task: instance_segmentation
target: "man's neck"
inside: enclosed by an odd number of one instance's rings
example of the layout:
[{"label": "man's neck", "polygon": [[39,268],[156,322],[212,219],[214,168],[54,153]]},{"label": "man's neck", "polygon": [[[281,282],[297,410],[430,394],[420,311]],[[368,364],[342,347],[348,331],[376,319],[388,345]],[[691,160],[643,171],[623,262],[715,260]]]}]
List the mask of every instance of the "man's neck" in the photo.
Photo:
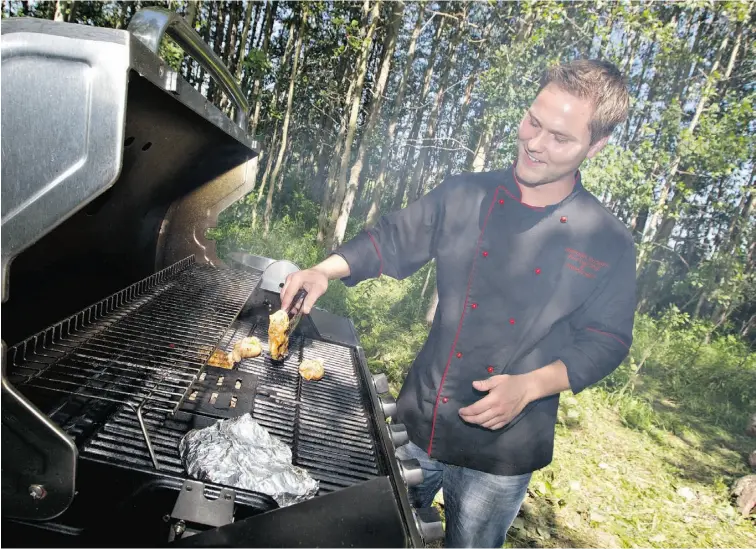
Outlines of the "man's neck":
[{"label": "man's neck", "polygon": [[544,207],[557,204],[569,196],[573,191],[576,184],[576,176],[572,175],[550,183],[536,186],[530,186],[523,184],[515,175],[515,180],[521,192],[521,201],[529,206]]}]

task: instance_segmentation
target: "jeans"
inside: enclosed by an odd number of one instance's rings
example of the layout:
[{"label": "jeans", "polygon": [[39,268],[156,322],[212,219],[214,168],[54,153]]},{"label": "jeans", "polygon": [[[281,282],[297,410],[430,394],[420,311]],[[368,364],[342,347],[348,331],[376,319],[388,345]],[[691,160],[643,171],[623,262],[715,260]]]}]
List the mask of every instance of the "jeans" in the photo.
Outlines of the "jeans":
[{"label": "jeans", "polygon": [[430,458],[423,449],[410,442],[396,449],[396,456],[400,459],[416,459],[420,462],[424,476],[423,483],[409,489],[410,502],[417,508],[429,507],[439,489],[443,488],[445,519],[445,547],[476,547],[499,548],[504,544],[507,532],[518,513],[525,496],[532,473],[514,476],[501,476],[439,462]]}]

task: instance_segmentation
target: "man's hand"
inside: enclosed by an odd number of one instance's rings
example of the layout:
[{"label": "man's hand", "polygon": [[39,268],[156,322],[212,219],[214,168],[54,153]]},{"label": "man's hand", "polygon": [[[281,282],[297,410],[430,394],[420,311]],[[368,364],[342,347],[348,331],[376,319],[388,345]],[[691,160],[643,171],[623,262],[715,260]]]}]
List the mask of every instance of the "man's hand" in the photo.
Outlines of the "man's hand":
[{"label": "man's hand", "polygon": [[287,310],[291,304],[294,297],[300,289],[304,289],[308,292],[303,305],[303,310],[304,314],[309,314],[316,301],[320,297],[327,291],[329,280],[327,275],[316,268],[312,268],[292,273],[288,276],[281,291],[281,302],[283,310]]},{"label": "man's hand", "polygon": [[485,428],[493,430],[500,429],[512,421],[525,407],[533,399],[531,395],[532,389],[530,379],[525,375],[496,375],[487,379],[473,382],[473,387],[480,391],[487,391],[488,395],[471,405],[459,410],[460,417],[466,422],[480,425]]},{"label": "man's hand", "polygon": [[288,310],[294,297],[300,289],[304,288],[308,293],[303,305],[303,314],[309,314],[316,301],[327,291],[329,281],[346,277],[350,275],[350,267],[340,255],[331,255],[321,263],[311,268],[293,273],[288,276],[281,291],[282,310]]}]

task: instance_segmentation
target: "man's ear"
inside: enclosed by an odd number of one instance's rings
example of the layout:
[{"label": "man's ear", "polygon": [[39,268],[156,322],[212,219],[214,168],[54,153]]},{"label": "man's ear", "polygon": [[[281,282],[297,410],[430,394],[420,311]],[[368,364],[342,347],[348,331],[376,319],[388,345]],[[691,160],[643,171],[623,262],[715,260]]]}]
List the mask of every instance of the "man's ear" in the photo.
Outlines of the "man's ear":
[{"label": "man's ear", "polygon": [[595,156],[605,147],[609,140],[609,136],[607,136],[602,138],[592,145],[591,146],[587,154],[587,159],[591,159]]}]

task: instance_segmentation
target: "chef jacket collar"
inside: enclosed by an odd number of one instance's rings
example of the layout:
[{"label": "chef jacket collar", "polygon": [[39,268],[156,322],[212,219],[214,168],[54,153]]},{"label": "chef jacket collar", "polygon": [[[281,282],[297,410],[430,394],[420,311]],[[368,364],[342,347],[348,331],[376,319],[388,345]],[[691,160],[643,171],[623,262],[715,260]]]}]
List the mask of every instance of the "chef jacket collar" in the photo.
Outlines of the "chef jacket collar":
[{"label": "chef jacket collar", "polygon": [[583,190],[581,173],[578,169],[575,174],[575,180],[573,188],[570,194],[561,201],[555,204],[543,207],[532,206],[522,202],[522,194],[521,185],[517,179],[515,170],[517,162],[515,159],[511,168],[511,177],[505,177],[505,185],[508,189],[510,194],[524,206],[534,211],[539,211],[545,213],[551,213],[574,198],[578,194]]}]

